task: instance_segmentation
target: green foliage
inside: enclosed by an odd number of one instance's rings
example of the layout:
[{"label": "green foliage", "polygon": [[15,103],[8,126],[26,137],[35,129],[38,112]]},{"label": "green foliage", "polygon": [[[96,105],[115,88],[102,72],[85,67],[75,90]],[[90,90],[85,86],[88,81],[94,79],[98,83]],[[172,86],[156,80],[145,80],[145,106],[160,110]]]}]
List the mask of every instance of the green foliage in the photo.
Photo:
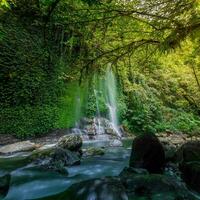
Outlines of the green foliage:
[{"label": "green foliage", "polygon": [[62,89],[65,91],[63,96],[61,96],[58,105],[58,115],[59,117],[57,122],[56,123],[56,127],[59,128],[67,128],[75,126],[75,123],[79,121],[83,115],[83,110],[85,106],[86,102],[85,101],[87,94],[87,81],[85,85],[81,86],[76,82],[78,81],[68,82],[65,89]]},{"label": "green foliage", "polygon": [[132,131],[136,133],[154,133],[157,131],[155,127],[156,123],[161,120],[162,116],[159,101],[152,95],[150,91],[146,91],[141,88],[142,89],[136,90],[134,91],[129,94],[128,104],[128,108],[127,113],[125,117],[128,121],[128,128]]},{"label": "green foliage", "polygon": [[55,105],[44,105],[42,106],[32,106],[34,107],[26,106],[21,106],[1,109],[0,113],[1,119],[0,133],[4,133],[13,134],[17,136],[19,138],[24,138],[32,136],[37,136],[46,133],[51,130],[54,129],[55,125],[55,121],[56,121],[58,117],[57,108]]},{"label": "green foliage", "polygon": [[[200,103],[199,99],[200,91],[199,24],[199,2],[190,0],[167,1],[144,1],[141,6],[141,1],[122,1],[84,0],[56,1],[50,0],[30,1],[26,0],[12,1],[0,0],[0,71],[2,83],[0,87],[1,99],[1,122],[0,133],[12,133],[20,137],[32,136],[46,132],[54,128],[66,128],[71,127],[84,115],[91,117],[97,114],[97,102],[101,115],[106,115],[107,109],[104,92],[100,82],[94,80],[89,86],[85,73],[90,77],[100,71],[109,63],[116,67],[115,71],[120,83],[117,100],[119,117],[131,131],[139,133],[147,132],[152,133],[169,129],[173,131],[179,131],[191,133],[199,132]],[[177,48],[174,52],[169,51],[163,56],[159,52]],[[99,90],[98,94],[94,93],[94,84]],[[83,86],[78,86],[77,81],[82,80]],[[183,49],[177,49],[180,45]]]},{"label": "green foliage", "polygon": [[46,133],[54,128],[58,117],[57,112],[58,100],[61,93],[61,88],[63,85],[63,81],[60,77],[62,70],[58,64],[57,66],[56,54],[54,55],[54,59],[52,59],[47,47],[44,46],[43,35],[40,29],[36,30],[31,27],[31,28],[24,24],[14,15],[8,12],[5,16],[1,17],[0,35],[0,47],[3,51],[0,51],[1,81],[0,91],[1,95],[1,124],[0,133],[10,133],[22,138],[29,136],[34,136],[42,133]]},{"label": "green foliage", "polygon": [[[103,97],[103,92],[101,91],[95,91],[96,92],[96,96],[94,92],[89,90],[88,94],[86,110],[86,116],[88,117],[92,117],[97,115],[98,114],[97,111],[99,108],[99,111],[101,115],[102,116],[106,116],[107,112],[108,112],[108,108],[107,108],[104,96]],[[98,105],[98,109],[97,108]]]},{"label": "green foliage", "polygon": [[173,110],[168,108],[164,108],[164,114],[165,118],[161,121],[157,123],[155,127],[156,127],[157,131],[160,132],[167,130],[174,132],[181,132],[189,134],[194,135],[198,134],[200,131],[200,120],[192,113],[187,113],[182,110],[181,111]]}]

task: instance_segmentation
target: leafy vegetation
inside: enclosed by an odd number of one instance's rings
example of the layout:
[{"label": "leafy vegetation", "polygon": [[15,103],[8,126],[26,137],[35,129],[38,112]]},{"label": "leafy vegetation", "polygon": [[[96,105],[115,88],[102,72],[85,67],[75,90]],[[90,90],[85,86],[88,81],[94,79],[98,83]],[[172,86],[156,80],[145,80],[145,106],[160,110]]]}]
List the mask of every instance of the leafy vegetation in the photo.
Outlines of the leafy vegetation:
[{"label": "leafy vegetation", "polygon": [[[0,71],[2,83],[0,87],[1,97],[1,122],[0,133],[14,134],[20,137],[33,136],[44,133],[56,128],[66,128],[74,126],[81,116],[91,116],[95,114],[96,108],[94,85],[99,85],[94,80],[94,76],[101,77],[109,63],[116,75],[119,86],[118,91],[118,98],[119,116],[123,124],[131,131],[136,133],[147,132],[156,132],[168,130],[185,132],[189,134],[198,134],[200,130],[200,67],[199,47],[200,39],[200,5],[198,0],[151,0],[139,1],[98,0],[94,1],[86,0],[72,0],[68,1],[52,0],[24,0],[14,1],[1,0],[0,5]],[[99,102],[100,112],[105,114],[107,109],[101,93]],[[77,110],[81,113],[77,118]]]}]

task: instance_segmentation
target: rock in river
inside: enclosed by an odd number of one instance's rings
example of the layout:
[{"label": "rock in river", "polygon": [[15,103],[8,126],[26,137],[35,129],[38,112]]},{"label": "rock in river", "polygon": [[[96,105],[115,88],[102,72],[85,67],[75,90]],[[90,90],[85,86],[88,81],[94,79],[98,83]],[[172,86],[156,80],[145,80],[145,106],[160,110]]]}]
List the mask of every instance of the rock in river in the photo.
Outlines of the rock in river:
[{"label": "rock in river", "polygon": [[0,175],[0,198],[3,197],[5,197],[7,194],[9,189],[10,181],[11,177],[10,174],[7,174],[1,177]]},{"label": "rock in river", "polygon": [[81,149],[82,145],[82,139],[80,135],[74,134],[69,134],[67,135],[66,135],[60,138],[57,144],[57,146],[63,148],[63,149],[67,149],[73,151],[79,151]]},{"label": "rock in river", "polygon": [[105,149],[100,147],[90,147],[86,149],[84,153],[86,157],[87,156],[101,156],[105,154]]},{"label": "rock in river", "polygon": [[200,192],[200,162],[196,161],[192,161],[194,162],[190,162],[182,163],[180,167],[182,173],[182,177],[183,179],[190,187],[198,192]]},{"label": "rock in river", "polygon": [[4,147],[0,147],[0,154],[11,154],[19,152],[33,151],[32,150],[36,149],[37,145],[36,147],[36,144],[29,141],[22,141],[24,142],[19,142],[3,146]]},{"label": "rock in river", "polygon": [[193,142],[188,142],[182,145],[179,149],[176,154],[176,161],[180,163],[183,162],[200,161],[200,141],[191,141]]},{"label": "rock in river", "polygon": [[135,138],[132,145],[132,150],[129,165],[131,166],[129,167],[142,168],[146,169],[151,173],[161,173],[164,168],[165,162],[165,153],[162,145],[159,141],[156,136],[148,134],[144,134]]},{"label": "rock in river", "polygon": [[162,200],[197,200],[187,189],[184,185],[176,182],[172,177],[168,177],[164,175],[154,174],[147,174],[146,172],[143,174],[137,174],[133,173],[134,169],[130,174],[125,173],[125,174],[122,173],[120,177],[113,177],[97,178],[89,180],[74,184],[65,191],[58,194],[47,197],[42,198],[39,200]]},{"label": "rock in river", "polygon": [[55,148],[41,150],[37,150],[37,151],[32,153],[32,154],[29,158],[35,165],[44,169],[46,169],[58,172],[66,175],[67,173],[66,167],[68,166],[79,165],[80,163],[80,157],[81,157],[80,153],[76,152],[73,152],[67,149],[57,147]]},{"label": "rock in river", "polygon": [[182,146],[177,152],[177,161],[179,164],[180,169],[182,173],[182,177],[185,182],[193,189],[199,192],[200,192],[200,141],[194,141],[192,142],[188,142],[183,145]]},{"label": "rock in river", "polygon": [[127,195],[124,187],[121,182],[119,178],[112,177],[108,177],[106,178],[100,178],[83,181],[84,182],[77,183],[73,185],[65,191],[59,194],[39,199],[42,200],[128,200],[128,196]]},{"label": "rock in river", "polygon": [[173,177],[159,174],[148,174],[145,170],[141,171],[143,170],[138,171],[138,169],[134,170],[135,169],[125,168],[121,173],[120,175],[122,184],[124,185],[125,189],[130,200],[144,199],[147,200],[149,199],[154,200],[194,200],[196,199],[188,190],[183,183],[180,182],[174,178]]},{"label": "rock in river", "polygon": [[116,139],[110,141],[110,146],[113,147],[119,147],[123,146],[122,142],[120,140]]}]

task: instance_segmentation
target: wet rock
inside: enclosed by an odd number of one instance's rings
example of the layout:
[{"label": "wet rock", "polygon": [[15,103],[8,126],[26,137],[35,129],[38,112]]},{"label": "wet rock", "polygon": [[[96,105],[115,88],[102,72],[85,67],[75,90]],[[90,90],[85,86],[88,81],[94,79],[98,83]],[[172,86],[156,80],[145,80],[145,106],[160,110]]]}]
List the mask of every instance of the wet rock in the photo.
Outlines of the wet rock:
[{"label": "wet rock", "polygon": [[200,161],[200,141],[190,141],[192,142],[188,142],[181,146],[179,150],[177,151],[176,156],[176,161],[179,163],[195,161]]},{"label": "wet rock", "polygon": [[44,147],[34,150],[28,158],[30,161],[40,160],[45,159],[49,157],[52,157],[55,151],[56,151],[56,147],[54,146],[51,148],[42,148]]},{"label": "wet rock", "polygon": [[100,134],[102,135],[97,135],[95,136],[95,140],[108,141],[110,140],[109,136],[106,134]]},{"label": "wet rock", "polygon": [[56,147],[57,148],[46,149],[34,152],[33,153],[29,158],[35,165],[41,167],[41,168],[50,170],[58,172],[66,175],[67,173],[66,167],[69,166],[79,165],[80,163],[81,154],[78,152],[74,152],[67,149],[64,149]]},{"label": "wet rock", "polygon": [[177,149],[176,146],[172,145],[166,145],[164,146],[165,156],[166,162],[174,162],[176,158],[176,153]]},{"label": "wet rock", "polygon": [[73,185],[68,189],[64,192],[61,193],[57,195],[51,196],[44,198],[39,199],[41,200],[53,200],[51,199],[60,200],[128,200],[124,187],[121,182],[119,178],[109,177],[108,178],[96,179],[89,180],[78,183]]},{"label": "wet rock", "polygon": [[53,200],[51,199],[58,200],[132,200],[141,199],[148,200],[146,199],[161,200],[197,200],[187,189],[184,185],[175,181],[172,177],[168,177],[163,175],[153,174],[138,174],[130,172],[125,175],[118,177],[114,177],[98,178],[84,181],[73,185],[65,191],[59,194],[39,199],[42,200]]},{"label": "wet rock", "polygon": [[200,192],[200,141],[192,141],[186,143],[180,147],[176,154],[176,161],[178,162],[180,170],[182,173],[182,177],[186,184],[196,191]]},{"label": "wet rock", "polygon": [[0,154],[11,154],[19,152],[22,152],[31,151],[37,148],[37,145],[36,144],[29,141],[22,141],[24,142],[19,142],[3,146],[4,147],[0,147]]},{"label": "wet rock", "polygon": [[101,179],[94,179],[86,181],[80,182],[82,183],[75,184],[70,187],[67,192],[69,199],[78,200],[87,200],[91,199],[106,200],[104,199],[111,200],[128,200],[124,187],[121,183],[119,178],[103,178]]},{"label": "wet rock", "polygon": [[149,134],[145,134],[137,137],[133,140],[132,146],[132,150],[130,159],[129,166],[135,168],[142,168],[146,169],[151,173],[160,173],[163,171],[165,163],[165,153],[162,145],[157,138],[158,137]]},{"label": "wet rock", "polygon": [[97,147],[91,147],[85,150],[85,155],[88,156],[98,156],[99,155],[100,156],[105,154],[105,149],[100,147],[99,148]]},{"label": "wet rock", "polygon": [[4,147],[0,147],[0,154],[11,154],[19,152],[22,152],[31,151],[37,148],[37,145],[36,144],[29,141],[22,141],[24,142],[19,142],[3,146]]},{"label": "wet rock", "polygon": [[116,136],[117,134],[113,128],[111,127],[109,127],[105,129],[106,134],[113,136]]},{"label": "wet rock", "polygon": [[123,146],[122,142],[120,140],[116,139],[110,141],[110,146],[113,147],[119,147]]},{"label": "wet rock", "polygon": [[68,134],[70,135],[66,135],[60,138],[57,144],[57,146],[63,148],[63,149],[67,149],[73,151],[79,151],[81,149],[82,145],[82,139],[80,135],[74,134]]},{"label": "wet rock", "polygon": [[125,167],[119,175],[121,177],[128,177],[131,173],[131,175],[136,174],[149,174],[149,173],[146,169],[140,168],[126,167]]},{"label": "wet rock", "polygon": [[121,180],[124,186],[125,186],[126,192],[130,200],[131,199],[153,199],[158,200],[162,199],[167,200],[194,200],[196,199],[187,189],[184,185],[176,181],[177,180],[172,177],[158,174],[144,174],[128,173],[124,174],[125,173],[121,174]]},{"label": "wet rock", "polygon": [[184,181],[185,181],[187,185],[191,187],[192,189],[198,191],[196,192],[200,192],[200,162],[196,161],[192,161],[194,162],[190,162],[182,163],[180,167],[182,173],[182,177]]},{"label": "wet rock", "polygon": [[9,189],[11,176],[9,175],[11,174],[6,174],[8,175],[0,176],[0,198],[3,197],[5,197],[7,194]]}]

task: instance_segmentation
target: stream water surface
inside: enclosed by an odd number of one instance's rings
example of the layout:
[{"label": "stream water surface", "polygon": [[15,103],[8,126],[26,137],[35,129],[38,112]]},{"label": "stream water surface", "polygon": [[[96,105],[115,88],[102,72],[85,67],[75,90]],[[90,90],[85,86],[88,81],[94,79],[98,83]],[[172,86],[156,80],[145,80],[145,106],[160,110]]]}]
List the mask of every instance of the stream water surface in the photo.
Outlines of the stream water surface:
[{"label": "stream water surface", "polygon": [[[130,149],[123,147],[112,148],[107,148],[105,155],[101,156],[86,157],[82,159],[81,165],[77,166],[69,167],[68,170],[69,174],[66,176],[61,175],[57,173],[42,170],[34,167],[30,165],[25,167],[19,168],[12,171],[12,166],[8,163],[7,167],[0,169],[0,174],[4,174],[11,171],[11,184],[9,192],[4,200],[23,200],[34,199],[58,193],[63,191],[73,184],[81,181],[93,178],[97,178],[107,176],[113,176],[117,175],[121,172],[124,167],[128,165],[129,158],[130,154]],[[19,165],[20,161],[22,166],[23,162],[23,159],[17,161]]]}]

